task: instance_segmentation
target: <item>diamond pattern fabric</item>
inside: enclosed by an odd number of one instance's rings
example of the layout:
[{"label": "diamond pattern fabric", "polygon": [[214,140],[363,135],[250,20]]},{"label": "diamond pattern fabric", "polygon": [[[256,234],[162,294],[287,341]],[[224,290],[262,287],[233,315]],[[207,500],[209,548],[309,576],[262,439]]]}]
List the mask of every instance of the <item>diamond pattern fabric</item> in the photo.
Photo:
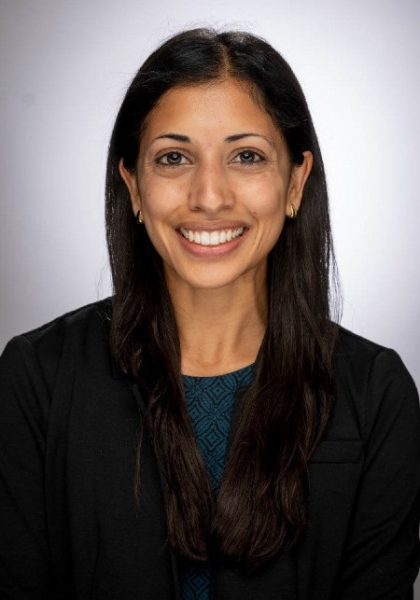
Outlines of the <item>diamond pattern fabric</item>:
[{"label": "diamond pattern fabric", "polygon": [[[231,421],[235,395],[239,389],[249,386],[252,382],[253,370],[253,364],[239,370],[218,376],[204,377],[183,376],[183,382],[187,406],[198,446],[207,468],[214,493],[216,494],[221,482],[225,463],[227,443]],[[209,564],[195,563],[188,561],[179,562],[181,592],[182,600],[209,600],[210,592],[211,569]]]}]

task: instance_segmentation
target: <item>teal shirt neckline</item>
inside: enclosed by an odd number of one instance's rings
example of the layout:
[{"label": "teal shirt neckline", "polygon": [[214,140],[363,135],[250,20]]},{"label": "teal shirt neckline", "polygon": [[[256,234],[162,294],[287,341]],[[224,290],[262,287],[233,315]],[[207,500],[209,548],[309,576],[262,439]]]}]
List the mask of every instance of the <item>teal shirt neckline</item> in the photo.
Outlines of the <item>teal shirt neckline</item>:
[{"label": "teal shirt neckline", "polygon": [[223,473],[226,455],[226,449],[230,428],[235,396],[239,389],[249,386],[252,382],[254,363],[233,371],[221,375],[203,376],[182,375],[186,403],[198,447],[208,470],[214,492],[218,490]]},{"label": "teal shirt neckline", "polygon": [[231,376],[240,377],[244,374],[247,374],[248,370],[253,371],[255,364],[256,363],[252,363],[240,368],[236,370],[214,375],[208,375],[202,376],[192,375],[181,373],[183,381],[194,380],[207,380],[222,379]]}]

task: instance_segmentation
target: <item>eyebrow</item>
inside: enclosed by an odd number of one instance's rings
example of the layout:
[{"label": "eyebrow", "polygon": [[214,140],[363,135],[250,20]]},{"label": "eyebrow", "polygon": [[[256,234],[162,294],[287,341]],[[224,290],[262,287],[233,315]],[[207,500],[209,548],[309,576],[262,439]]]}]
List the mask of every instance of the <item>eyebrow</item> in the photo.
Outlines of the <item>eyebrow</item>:
[{"label": "eyebrow", "polygon": [[225,138],[225,141],[230,142],[232,142],[237,141],[246,137],[259,137],[264,139],[267,141],[269,141],[267,137],[263,135],[257,133],[251,132],[244,132],[246,133],[241,133],[232,135]]},{"label": "eyebrow", "polygon": [[[226,137],[224,141],[228,142],[233,142],[237,141],[246,137],[259,137],[265,139],[270,145],[274,145],[273,144],[270,139],[263,135],[257,133],[251,132],[243,132],[245,133],[234,134]],[[153,141],[160,139],[171,139],[180,142],[187,143],[191,143],[191,139],[187,136],[175,133],[166,133],[156,137]]]},{"label": "eyebrow", "polygon": [[190,138],[187,136],[179,134],[173,133],[166,133],[156,137],[153,141],[155,141],[159,139],[163,139],[167,138],[172,139],[176,141],[183,142],[187,142],[185,143],[191,142]]}]

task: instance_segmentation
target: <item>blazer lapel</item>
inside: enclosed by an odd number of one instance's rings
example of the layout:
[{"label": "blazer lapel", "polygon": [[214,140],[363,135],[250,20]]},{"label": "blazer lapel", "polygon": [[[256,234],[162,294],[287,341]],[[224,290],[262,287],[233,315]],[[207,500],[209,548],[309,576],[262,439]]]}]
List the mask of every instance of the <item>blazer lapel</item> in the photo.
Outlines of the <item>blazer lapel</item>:
[{"label": "blazer lapel", "polygon": [[[169,557],[171,568],[172,581],[175,600],[182,600],[181,598],[179,580],[179,574],[177,564],[176,556],[167,543],[167,550]],[[131,383],[131,389],[136,400],[141,420],[142,419],[146,419],[147,411],[146,405],[142,397],[137,383]],[[162,474],[158,468],[156,460],[153,451],[150,449],[153,455],[154,462],[159,474],[159,481],[163,502],[161,506],[157,506],[156,509],[166,514],[165,510],[166,494],[166,488]],[[147,443],[151,446],[150,440],[147,440],[145,435],[143,438],[143,444]]]}]

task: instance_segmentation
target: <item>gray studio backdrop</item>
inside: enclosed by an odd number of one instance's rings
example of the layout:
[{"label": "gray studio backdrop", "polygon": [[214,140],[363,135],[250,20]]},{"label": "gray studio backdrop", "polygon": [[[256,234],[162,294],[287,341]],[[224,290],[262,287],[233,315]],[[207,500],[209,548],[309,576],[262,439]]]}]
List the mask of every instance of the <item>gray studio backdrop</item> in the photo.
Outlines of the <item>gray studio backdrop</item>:
[{"label": "gray studio backdrop", "polygon": [[112,1],[0,0],[0,142],[1,146],[0,259],[0,351],[10,337],[41,324],[66,311],[110,294],[110,284],[104,235],[103,194],[106,153],[111,127],[127,84],[143,59],[160,41],[181,28],[204,25],[250,30],[268,39],[290,62],[303,86],[317,129],[327,171],[336,250],[344,294],[343,326],[398,351],[420,386],[420,284],[418,266],[420,254],[420,206],[418,190],[420,124],[419,115],[420,2],[404,0],[354,0],[347,2],[302,0],[294,3],[284,0],[257,2],[253,0],[174,0],[128,0],[118,3]]}]

